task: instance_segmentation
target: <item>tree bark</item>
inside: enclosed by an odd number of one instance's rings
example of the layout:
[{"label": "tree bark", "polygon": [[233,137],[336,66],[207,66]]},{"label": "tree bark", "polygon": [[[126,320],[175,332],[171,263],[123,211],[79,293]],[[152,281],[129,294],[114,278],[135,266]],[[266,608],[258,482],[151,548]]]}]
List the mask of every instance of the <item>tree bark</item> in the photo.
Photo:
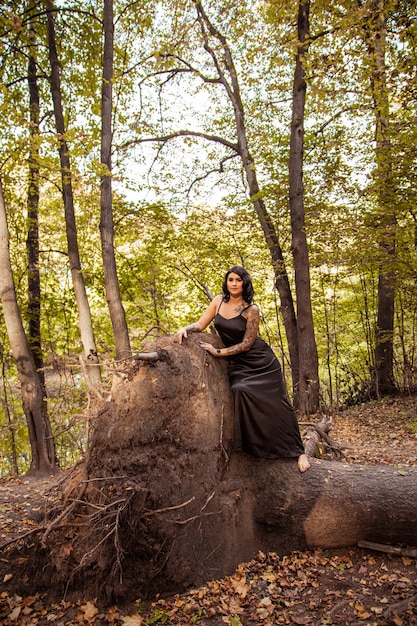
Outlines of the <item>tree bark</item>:
[{"label": "tree bark", "polygon": [[[39,119],[40,103],[37,76],[37,69],[35,57],[35,30],[32,24],[29,24],[29,35],[30,49],[28,63],[28,80],[30,104],[29,110],[30,114],[30,133],[31,137],[29,159],[29,181],[27,207],[28,223],[27,245],[28,271],[28,339],[35,365],[41,382],[44,397],[46,402],[45,378],[41,336],[41,296],[39,262],[39,132]],[[32,3],[30,9],[34,8]],[[45,413],[47,409],[45,405]]]},{"label": "tree bark", "polygon": [[373,0],[370,4],[370,13],[364,27],[371,66],[371,88],[374,105],[375,119],[375,159],[376,163],[375,176],[375,185],[379,211],[376,217],[376,233],[379,241],[380,259],[378,282],[378,304],[375,336],[373,392],[378,396],[393,392],[396,388],[393,370],[393,356],[395,285],[395,274],[393,270],[396,258],[396,229],[397,225],[395,188],[392,167],[389,102],[385,60],[386,52],[386,30],[385,1]]},{"label": "tree bark", "polygon": [[101,161],[103,172],[101,179],[101,216],[100,227],[105,287],[106,296],[112,325],[115,344],[116,360],[122,360],[131,356],[131,348],[124,308],[122,303],[118,280],[114,246],[114,232],[112,202],[112,181],[111,177],[112,167],[111,159],[112,137],[112,93],[114,42],[113,7],[113,0],[104,0],[104,46],[102,92],[102,122],[101,145]]},{"label": "tree bark", "polygon": [[6,328],[13,356],[16,363],[20,383],[23,408],[28,426],[32,457],[29,473],[50,473],[56,471],[55,450],[54,441],[51,435],[51,429],[49,421],[44,409],[42,386],[34,365],[33,359],[29,349],[17,300],[12,271],[9,252],[9,236],[3,192],[0,181],[0,292]]},{"label": "tree bark", "polygon": [[69,261],[75,296],[78,310],[80,334],[86,360],[89,365],[89,376],[94,386],[99,386],[101,382],[101,376],[88,299],[83,276],[79,251],[74,206],[71,171],[71,164],[69,150],[65,137],[66,130],[64,120],[61,91],[60,66],[56,46],[54,15],[55,9],[51,0],[44,0],[47,11],[47,25],[49,54],[51,69],[50,84],[57,132],[59,139],[59,153],[61,169],[62,191],[65,213],[65,219]]},{"label": "tree bark", "polygon": [[298,392],[300,411],[307,415],[316,413],[319,407],[319,390],[318,357],[314,328],[311,300],[310,269],[306,231],[304,203],[303,168],[304,140],[304,123],[306,88],[304,62],[308,53],[309,41],[309,14],[310,4],[309,0],[299,0],[298,9],[298,39],[293,86],[292,116],[290,142],[289,175],[289,202],[291,218],[292,250],[294,262],[297,318],[297,336],[300,367],[298,383]]},{"label": "tree bark", "polygon": [[[356,545],[359,540],[416,545],[417,541],[416,468],[368,467],[311,459],[311,468],[304,474],[299,473],[296,459],[259,459],[233,451],[234,417],[226,360],[207,356],[200,346],[202,337],[219,346],[219,337],[206,334],[192,334],[182,346],[165,336],[146,346],[150,354],[158,354],[160,360],[142,361],[123,383],[114,388],[112,399],[100,408],[90,449],[84,462],[71,477],[64,489],[62,505],[45,534],[49,576],[58,584],[75,588],[81,585],[83,592],[112,601],[148,596],[155,593],[174,592],[232,573],[239,563],[252,559],[259,550],[274,551],[281,555],[297,550],[318,547],[328,548]],[[62,560],[70,536],[71,558]]]}]

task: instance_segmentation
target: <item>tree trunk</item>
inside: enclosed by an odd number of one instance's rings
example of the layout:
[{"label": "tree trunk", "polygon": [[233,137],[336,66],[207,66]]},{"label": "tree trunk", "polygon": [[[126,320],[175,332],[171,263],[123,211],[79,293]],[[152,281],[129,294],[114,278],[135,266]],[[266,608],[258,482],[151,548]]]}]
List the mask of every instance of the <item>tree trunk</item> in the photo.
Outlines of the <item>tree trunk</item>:
[{"label": "tree trunk", "polygon": [[376,218],[377,234],[380,250],[380,261],[378,283],[378,307],[375,334],[375,342],[373,391],[378,396],[393,392],[396,388],[393,371],[394,304],[395,296],[395,279],[393,269],[396,257],[396,201],[391,149],[389,101],[385,61],[386,51],[386,22],[384,1],[375,0],[371,1],[371,13],[366,22],[365,29],[371,66],[371,88],[374,105],[375,119],[375,138],[376,142],[375,155],[376,164],[375,175],[375,183],[379,212]]},{"label": "tree trunk", "polygon": [[9,253],[9,237],[5,204],[2,188],[0,182],[0,293],[5,323],[10,345],[17,368],[21,389],[21,394],[24,413],[27,421],[32,455],[30,473],[51,473],[56,469],[54,440],[51,435],[51,429],[49,421],[44,409],[42,386],[29,349],[17,301]]},{"label": "tree trunk", "polygon": [[298,11],[298,43],[294,76],[290,146],[289,173],[289,201],[291,218],[292,244],[292,250],[294,262],[297,317],[297,336],[300,367],[298,385],[298,394],[301,413],[309,415],[317,412],[319,405],[318,355],[314,329],[311,300],[310,269],[305,223],[303,173],[304,133],[305,100],[306,90],[304,63],[308,52],[309,24],[309,14],[310,4],[309,0],[299,0]]},{"label": "tree trunk", "polygon": [[46,0],[48,41],[51,70],[50,82],[57,133],[59,137],[59,152],[61,169],[62,191],[65,213],[66,233],[67,237],[69,262],[79,317],[79,326],[85,357],[89,366],[89,377],[94,386],[98,387],[101,382],[101,376],[91,318],[91,314],[81,267],[78,242],[71,175],[71,166],[69,150],[65,137],[65,128],[61,92],[60,68],[56,45],[54,18],[53,14],[55,10],[51,0]]},{"label": "tree trunk", "polygon": [[[378,398],[382,395],[393,393],[396,388],[393,371],[393,346],[394,324],[394,300],[395,294],[393,273],[381,268],[378,278],[378,302],[377,323],[375,333],[375,374],[374,378],[375,392]],[[394,254],[393,249],[390,253]]]},{"label": "tree trunk", "polygon": [[[211,23],[202,6],[201,2],[197,2],[196,7],[205,40],[205,47],[212,57],[222,83],[233,106],[238,142],[238,152],[241,159],[249,189],[249,195],[263,231],[270,254],[275,277],[275,282],[281,301],[281,308],[288,345],[291,367],[293,386],[293,403],[297,409],[299,404],[298,386],[300,368],[299,345],[297,334],[297,323],[293,300],[283,254],[275,228],[261,195],[256,173],[255,163],[250,151],[247,136],[244,111],[237,74],[230,49],[225,38]],[[205,28],[221,43],[221,49],[224,54],[224,63],[218,60],[214,49],[210,48]],[[222,69],[225,66],[230,79],[229,83]]]},{"label": "tree trunk", "polygon": [[[39,263],[39,215],[38,211],[39,205],[39,117],[40,105],[36,61],[34,56],[36,43],[34,26],[29,24],[29,35],[30,49],[28,63],[28,80],[30,103],[30,130],[31,138],[29,160],[29,182],[27,206],[28,214],[27,254],[28,260],[28,339],[33,358],[41,383],[44,396],[46,402],[45,380],[41,336],[41,297]],[[32,3],[29,10],[34,9]],[[47,410],[45,405],[45,414]]]},{"label": "tree trunk", "polygon": [[114,45],[113,38],[114,34],[113,15],[113,0],[104,0],[104,44],[103,67],[102,96],[101,162],[103,170],[101,178],[101,218],[100,227],[106,299],[108,303],[115,344],[116,360],[122,360],[128,358],[131,354],[131,349],[125,313],[120,294],[114,248],[114,234],[112,200],[111,159],[112,137],[112,93]]},{"label": "tree trunk", "polygon": [[[234,428],[233,407],[225,360],[208,357],[199,344],[203,337],[219,346],[218,337],[205,334],[192,334],[182,347],[170,337],[160,338],[146,348],[160,360],[141,361],[122,384],[115,387],[112,399],[100,409],[90,449],[84,462],[71,477],[64,489],[62,506],[44,533],[42,544],[49,566],[42,568],[57,585],[83,590],[83,596],[100,597],[112,602],[122,598],[130,600],[156,593],[174,592],[232,573],[239,563],[252,559],[259,550],[274,551],[282,555],[300,548],[353,546],[360,540],[413,544],[417,543],[415,483],[417,472],[415,468],[369,467],[311,459],[312,467],[304,474],[299,473],[296,459],[258,459],[232,450]],[[71,557],[63,559],[69,545]]]}]

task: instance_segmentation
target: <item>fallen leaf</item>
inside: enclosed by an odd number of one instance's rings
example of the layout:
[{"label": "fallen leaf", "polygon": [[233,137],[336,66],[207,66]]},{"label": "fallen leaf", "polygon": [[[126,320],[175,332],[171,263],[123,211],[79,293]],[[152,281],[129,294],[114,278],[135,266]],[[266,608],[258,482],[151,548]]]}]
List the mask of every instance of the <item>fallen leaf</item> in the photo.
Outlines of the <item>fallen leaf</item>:
[{"label": "fallen leaf", "polygon": [[259,619],[265,620],[269,617],[270,613],[267,609],[261,608],[257,608],[256,611],[257,615]]},{"label": "fallen leaf", "polygon": [[246,582],[246,578],[244,577],[240,579],[236,579],[232,578],[232,586],[234,591],[242,598],[246,597],[247,594],[250,588],[248,584]]},{"label": "fallen leaf", "polygon": [[16,621],[19,617],[21,612],[21,606],[16,606],[10,614],[9,613],[8,619],[12,621]]},{"label": "fallen leaf", "polygon": [[377,615],[378,615],[382,614],[383,610],[383,608],[381,607],[376,607],[372,606],[370,610]]},{"label": "fallen leaf", "polygon": [[122,624],[125,626],[141,626],[146,623],[145,622],[144,620],[141,616],[137,615],[134,615],[130,616],[126,616],[122,618]]},{"label": "fallen leaf", "polygon": [[294,623],[302,626],[303,625],[311,624],[311,618],[307,616],[300,616],[292,615],[291,618]]},{"label": "fallen leaf", "polygon": [[81,609],[84,613],[84,618],[88,621],[90,622],[94,620],[95,616],[97,615],[99,611],[97,607],[91,602],[87,602],[86,604],[80,607]]},{"label": "fallen leaf", "polygon": [[55,622],[58,618],[57,614],[53,613],[48,613],[46,617],[46,620],[51,622]]},{"label": "fallen leaf", "polygon": [[243,613],[244,611],[242,607],[236,598],[232,598],[229,603],[228,609],[230,614],[236,614],[238,615]]}]

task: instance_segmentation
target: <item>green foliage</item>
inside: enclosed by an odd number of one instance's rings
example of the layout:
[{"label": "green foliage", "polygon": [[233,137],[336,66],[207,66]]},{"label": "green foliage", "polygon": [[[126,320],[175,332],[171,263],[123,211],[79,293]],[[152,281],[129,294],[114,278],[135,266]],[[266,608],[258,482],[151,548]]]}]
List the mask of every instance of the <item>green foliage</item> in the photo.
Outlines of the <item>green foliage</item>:
[{"label": "green foliage", "polygon": [[11,379],[4,382],[0,397],[0,477],[6,477],[11,474],[22,473],[28,470],[30,464],[30,460],[28,446],[28,437],[27,426],[23,412],[19,395],[9,384],[15,380]]},{"label": "green foliage", "polygon": [[164,624],[168,622],[169,618],[169,613],[166,611],[162,611],[158,609],[154,609],[154,616],[146,620],[147,625],[148,624],[153,624],[157,623]]},{"label": "green foliage", "polygon": [[408,422],[407,425],[408,432],[409,432],[412,434],[417,435],[417,422],[413,421],[412,422]]},{"label": "green foliage", "polygon": [[0,477],[4,477],[10,474],[15,474],[28,469],[30,462],[27,441],[28,436],[27,426],[23,412],[17,381],[16,367],[9,351],[7,336],[3,329],[3,320],[1,320],[0,351],[2,369],[0,381]]}]

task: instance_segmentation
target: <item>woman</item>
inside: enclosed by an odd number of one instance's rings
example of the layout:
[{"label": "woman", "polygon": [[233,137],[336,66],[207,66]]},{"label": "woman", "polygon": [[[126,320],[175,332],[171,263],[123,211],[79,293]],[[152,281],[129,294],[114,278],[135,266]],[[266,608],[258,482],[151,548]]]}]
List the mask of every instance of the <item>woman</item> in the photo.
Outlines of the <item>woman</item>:
[{"label": "woman", "polygon": [[189,332],[201,332],[214,320],[215,327],[222,340],[224,347],[220,349],[207,342],[201,342],[201,346],[214,357],[227,357],[229,361],[229,377],[235,405],[235,449],[243,451],[253,456],[267,458],[297,458],[299,470],[303,472],[309,469],[310,464],[304,450],[296,417],[292,407],[288,400],[282,375],[281,367],[270,346],[257,336],[260,316],[258,307],[252,303],[254,293],[251,278],[243,267],[235,266],[227,271],[222,287],[223,295],[217,295],[197,322],[181,329],[175,334],[175,339],[180,345]]}]

